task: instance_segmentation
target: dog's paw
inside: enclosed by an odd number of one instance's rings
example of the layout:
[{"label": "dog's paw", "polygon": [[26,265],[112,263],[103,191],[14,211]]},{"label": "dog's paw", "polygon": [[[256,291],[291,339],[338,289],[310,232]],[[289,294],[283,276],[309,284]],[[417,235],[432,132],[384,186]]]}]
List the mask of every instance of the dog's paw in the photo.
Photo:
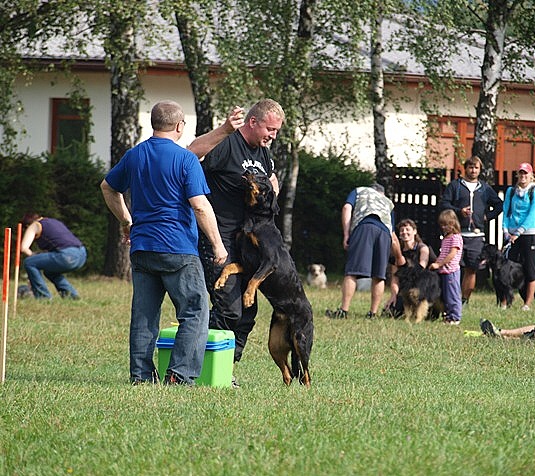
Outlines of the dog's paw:
[{"label": "dog's paw", "polygon": [[228,278],[228,276],[220,276],[214,285],[214,289],[217,290],[222,289],[225,285]]},{"label": "dog's paw", "polygon": [[251,294],[247,292],[243,295],[243,303],[245,308],[247,308],[251,307],[254,303],[254,294]]}]

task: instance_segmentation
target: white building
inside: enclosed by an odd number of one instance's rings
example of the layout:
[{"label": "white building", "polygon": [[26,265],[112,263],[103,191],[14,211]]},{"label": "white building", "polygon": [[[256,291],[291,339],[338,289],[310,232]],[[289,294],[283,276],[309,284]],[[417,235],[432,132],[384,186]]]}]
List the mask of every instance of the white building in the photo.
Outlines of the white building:
[{"label": "white building", "polygon": [[[383,54],[383,61],[387,86],[398,107],[388,106],[387,111],[386,131],[389,152],[398,166],[427,164],[453,168],[458,165],[456,160],[470,154],[473,139],[475,108],[477,104],[481,61],[472,60],[483,57],[483,45],[467,44],[460,45],[459,51],[452,64],[459,82],[473,86],[464,99],[459,92],[439,105],[440,114],[436,117],[429,117],[422,107],[422,99],[429,93],[429,86],[422,67],[405,53],[393,51]],[[19,149],[37,154],[56,148],[62,131],[68,134],[76,120],[68,111],[62,111],[71,89],[70,81],[61,73],[38,73],[30,84],[19,80],[15,89],[25,109],[20,117],[21,129],[27,131],[19,139]],[[194,139],[195,112],[190,83],[177,47],[148,50],[152,64],[141,77],[145,98],[141,107],[139,120],[142,127],[141,141],[151,136],[150,111],[153,104],[161,99],[174,99],[184,107],[187,125],[181,143],[186,146]],[[535,149],[529,138],[535,136],[535,109],[533,95],[535,88],[532,81],[531,85],[508,84],[507,90],[500,98],[496,170],[514,170],[518,163],[525,161],[535,164]],[[102,49],[96,45],[86,56],[78,58],[74,53],[69,56],[78,59],[73,70],[83,83],[92,113],[91,134],[95,141],[90,144],[90,152],[108,164],[110,159],[111,131],[110,77],[104,66]],[[343,149],[363,166],[372,169],[374,165],[374,152],[371,110],[369,115],[357,122],[344,118],[321,125],[322,133],[315,127],[304,141],[304,146],[316,153],[324,152],[330,144]],[[48,57],[39,56],[41,61],[53,63],[66,56],[60,47],[50,47]],[[383,35],[386,42],[400,26],[394,22],[385,22]],[[436,119],[438,129],[436,135],[428,134],[428,119]],[[440,153],[444,159],[438,164],[432,157],[432,150]],[[178,34],[170,29],[171,44],[178,44]],[[535,78],[535,68],[528,71],[530,79]],[[396,77],[396,83],[387,81]]]}]

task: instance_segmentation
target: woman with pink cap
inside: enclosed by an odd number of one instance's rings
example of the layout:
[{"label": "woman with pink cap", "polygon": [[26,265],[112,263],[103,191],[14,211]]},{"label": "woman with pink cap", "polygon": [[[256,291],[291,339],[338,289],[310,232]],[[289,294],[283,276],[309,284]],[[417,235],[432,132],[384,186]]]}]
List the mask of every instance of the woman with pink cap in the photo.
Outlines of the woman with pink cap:
[{"label": "woman with pink cap", "polygon": [[509,254],[509,258],[522,264],[525,277],[525,286],[520,292],[524,302],[522,310],[529,311],[535,292],[535,203],[533,199],[535,183],[533,181],[533,169],[530,163],[520,163],[518,170],[516,186],[507,188],[504,203],[503,225],[504,239],[510,241],[512,246]]}]

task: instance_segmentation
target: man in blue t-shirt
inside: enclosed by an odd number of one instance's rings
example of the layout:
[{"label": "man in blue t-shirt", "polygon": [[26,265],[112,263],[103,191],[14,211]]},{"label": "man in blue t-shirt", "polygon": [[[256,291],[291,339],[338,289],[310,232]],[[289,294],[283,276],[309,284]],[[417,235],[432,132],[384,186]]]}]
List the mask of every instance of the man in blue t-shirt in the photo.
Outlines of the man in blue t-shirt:
[{"label": "man in blue t-shirt", "polygon": [[[130,379],[133,384],[148,382],[156,383],[159,379],[153,360],[155,343],[159,333],[159,322],[162,302],[167,291],[175,307],[179,324],[164,383],[192,385],[201,372],[208,331],[208,304],[202,267],[198,254],[198,225],[212,245],[214,263],[222,265],[228,256],[220,236],[213,210],[205,195],[210,193],[197,155],[204,155],[210,148],[244,122],[240,117],[229,118],[223,126],[199,138],[186,149],[176,144],[185,127],[184,113],[180,105],[172,101],[160,101],[151,110],[152,137],[126,152],[122,159],[107,175],[101,185],[106,204],[121,223],[126,240],[131,244],[130,254],[132,269],[133,292],[130,333]],[[131,197],[131,213],[127,208],[123,195],[129,189]]]},{"label": "man in blue t-shirt", "polygon": [[[201,162],[211,193],[209,198],[216,215],[219,230],[225,246],[229,253],[229,262],[238,262],[238,254],[236,248],[236,234],[242,229],[245,208],[244,197],[244,181],[243,176],[246,171],[269,178],[277,195],[279,190],[277,177],[274,172],[274,165],[269,152],[269,146],[276,137],[285,119],[284,110],[275,100],[265,99],[256,103],[247,113],[244,125],[216,146]],[[248,336],[253,328],[257,311],[256,299],[253,306],[244,309],[242,302],[242,296],[247,286],[246,279],[240,274],[231,275],[222,290],[214,290],[214,284],[222,270],[222,266],[212,260],[212,253],[207,239],[201,234],[199,242],[199,249],[205,272],[205,277],[212,304],[210,316],[210,328],[233,330],[236,342],[234,361],[239,361]]]}]

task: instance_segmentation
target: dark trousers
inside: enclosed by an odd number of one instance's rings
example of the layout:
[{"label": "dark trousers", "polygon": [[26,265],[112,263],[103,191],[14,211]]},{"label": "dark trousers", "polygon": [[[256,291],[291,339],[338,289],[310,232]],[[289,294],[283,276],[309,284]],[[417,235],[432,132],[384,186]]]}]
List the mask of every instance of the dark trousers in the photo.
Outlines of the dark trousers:
[{"label": "dark trousers", "polygon": [[[214,285],[219,277],[224,266],[215,265],[213,259],[213,252],[210,242],[201,231],[199,237],[199,252],[203,266],[207,290],[210,296],[212,307],[210,313],[209,328],[214,329],[232,330],[235,335],[235,348],[234,359],[235,363],[240,360],[249,335],[254,327],[257,310],[257,301],[249,308],[244,308],[242,298],[248,283],[248,278],[240,274],[230,275],[223,289],[215,290]],[[222,240],[229,254],[226,264],[233,262],[238,262],[235,234],[229,235],[222,234]]]}]

